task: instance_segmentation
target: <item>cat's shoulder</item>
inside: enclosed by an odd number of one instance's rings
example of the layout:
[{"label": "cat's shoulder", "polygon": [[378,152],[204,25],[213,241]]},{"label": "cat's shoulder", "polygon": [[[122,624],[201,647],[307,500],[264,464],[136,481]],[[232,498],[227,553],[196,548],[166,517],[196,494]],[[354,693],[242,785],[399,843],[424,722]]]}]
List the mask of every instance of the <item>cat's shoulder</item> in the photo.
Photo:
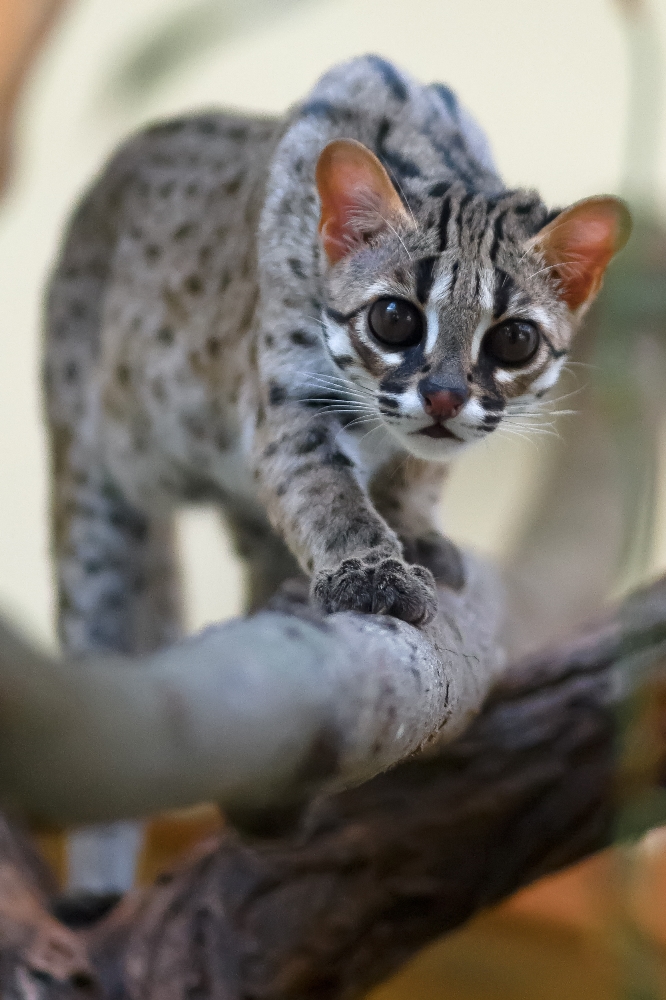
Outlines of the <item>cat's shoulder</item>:
[{"label": "cat's shoulder", "polygon": [[286,119],[284,135],[279,148],[287,160],[292,156],[314,159],[328,140],[340,137],[356,138],[382,157],[384,153],[382,145],[389,131],[394,134],[394,145],[422,151],[427,162],[434,148],[440,156],[450,146],[462,146],[483,170],[496,174],[496,168],[485,133],[451,87],[443,82],[421,83],[408,72],[378,54],[365,54],[335,65],[321,76],[307,95],[293,106]]}]

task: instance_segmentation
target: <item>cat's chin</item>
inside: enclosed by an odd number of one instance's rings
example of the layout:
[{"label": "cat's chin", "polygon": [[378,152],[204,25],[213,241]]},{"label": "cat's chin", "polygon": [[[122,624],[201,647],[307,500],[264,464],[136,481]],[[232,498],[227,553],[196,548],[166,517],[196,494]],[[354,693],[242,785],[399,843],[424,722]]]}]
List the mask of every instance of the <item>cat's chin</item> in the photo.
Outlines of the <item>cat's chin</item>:
[{"label": "cat's chin", "polygon": [[394,427],[390,428],[392,435],[398,439],[405,450],[417,457],[425,460],[442,462],[448,461],[458,454],[469,442],[463,441],[445,428],[440,425],[431,425],[438,430],[431,430],[430,426],[419,432],[404,433]]}]

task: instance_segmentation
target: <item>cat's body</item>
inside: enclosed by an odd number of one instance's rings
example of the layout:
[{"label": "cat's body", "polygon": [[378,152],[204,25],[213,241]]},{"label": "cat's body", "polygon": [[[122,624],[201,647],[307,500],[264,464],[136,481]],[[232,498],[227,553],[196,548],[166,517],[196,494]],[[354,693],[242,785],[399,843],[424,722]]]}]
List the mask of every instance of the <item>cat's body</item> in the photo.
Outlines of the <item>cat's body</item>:
[{"label": "cat's body", "polygon": [[173,568],[168,543],[170,513],[183,502],[215,501],[223,508],[250,570],[251,603],[256,605],[298,566],[313,576],[315,596],[324,607],[384,611],[418,622],[433,612],[433,581],[423,562],[454,587],[462,582],[455,550],[438,534],[435,513],[446,460],[461,447],[492,432],[507,413],[521,411],[554,384],[576,322],[594,291],[569,292],[566,255],[556,265],[550,245],[533,242],[550,218],[535,192],[507,191],[496,173],[482,133],[444,86],[421,87],[377,57],[365,57],[331,71],[285,121],[206,114],[156,126],[123,147],[77,211],[53,280],[48,305],[48,395],[55,456],[55,541],[59,568],[62,637],[71,649],[137,650],[168,641],[174,634]]}]

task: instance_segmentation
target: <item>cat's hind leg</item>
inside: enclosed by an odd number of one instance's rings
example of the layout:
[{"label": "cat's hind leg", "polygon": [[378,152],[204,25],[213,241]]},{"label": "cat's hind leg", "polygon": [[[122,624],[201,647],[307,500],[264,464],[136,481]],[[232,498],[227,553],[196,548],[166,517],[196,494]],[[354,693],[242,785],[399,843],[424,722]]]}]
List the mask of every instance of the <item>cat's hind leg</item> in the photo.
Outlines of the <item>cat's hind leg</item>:
[{"label": "cat's hind leg", "polygon": [[[143,653],[174,641],[180,635],[180,601],[171,519],[150,516],[131,505],[113,483],[101,462],[88,452],[85,444],[56,427],[53,434],[56,472],[52,504],[54,552],[57,578],[59,632],[64,650],[79,655],[94,653]],[[74,893],[121,893],[132,887],[141,840],[141,823],[122,821],[75,830],[68,837],[68,891]]]},{"label": "cat's hind leg", "polygon": [[[129,503],[111,479],[104,463],[98,395],[103,319],[115,246],[115,214],[127,177],[118,167],[82,201],[71,222],[48,292],[45,319],[45,385],[52,450],[52,534],[58,595],[58,625],[64,653],[79,655],[96,652],[137,653],[171,642],[179,633],[179,601],[170,526],[166,519],[153,517]],[[70,886],[96,892],[128,889],[137,853],[137,825],[113,824],[70,838]]]},{"label": "cat's hind leg", "polygon": [[53,517],[53,529],[57,577],[59,633],[64,650],[75,653],[104,652],[134,654],[151,651],[176,640],[181,634],[180,601],[171,518],[146,515],[127,501],[101,466],[69,469],[68,474],[59,476],[55,489]]}]

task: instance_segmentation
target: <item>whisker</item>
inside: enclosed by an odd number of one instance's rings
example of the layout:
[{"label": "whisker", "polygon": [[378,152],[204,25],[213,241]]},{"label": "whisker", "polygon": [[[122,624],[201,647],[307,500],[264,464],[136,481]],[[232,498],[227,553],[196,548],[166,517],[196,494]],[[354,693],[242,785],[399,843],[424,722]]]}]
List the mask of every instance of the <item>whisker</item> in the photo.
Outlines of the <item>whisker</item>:
[{"label": "whisker", "polygon": [[326,387],[333,388],[346,394],[366,397],[371,396],[374,398],[374,392],[372,387],[356,383],[351,383],[341,377],[320,373],[304,373],[306,378],[323,388]]}]

